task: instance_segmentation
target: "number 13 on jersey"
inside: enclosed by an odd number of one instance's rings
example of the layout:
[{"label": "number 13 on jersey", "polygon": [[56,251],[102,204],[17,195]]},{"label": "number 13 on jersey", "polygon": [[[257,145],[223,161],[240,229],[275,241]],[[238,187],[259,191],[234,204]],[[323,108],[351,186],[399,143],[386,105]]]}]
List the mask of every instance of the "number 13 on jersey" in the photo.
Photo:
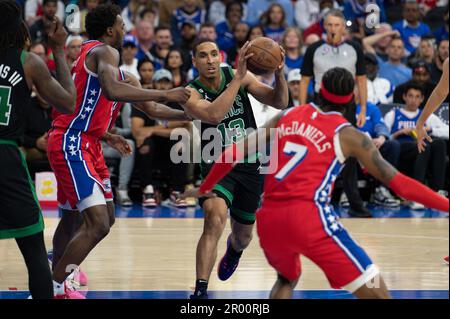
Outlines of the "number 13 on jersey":
[{"label": "number 13 on jersey", "polygon": [[288,156],[292,156],[292,157],[285,166],[281,168],[279,172],[274,176],[278,181],[282,181],[291,172],[299,165],[306,156],[308,152],[308,150],[306,146],[294,143],[287,141],[283,150],[284,153]]}]

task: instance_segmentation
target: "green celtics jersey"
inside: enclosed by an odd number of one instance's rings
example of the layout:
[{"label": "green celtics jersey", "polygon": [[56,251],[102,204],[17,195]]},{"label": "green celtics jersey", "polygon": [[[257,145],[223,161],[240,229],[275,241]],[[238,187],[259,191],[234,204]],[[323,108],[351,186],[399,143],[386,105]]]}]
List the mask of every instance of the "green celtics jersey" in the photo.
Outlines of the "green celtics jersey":
[{"label": "green celtics jersey", "polygon": [[[203,133],[208,129],[215,128],[221,136],[222,144],[222,150],[228,146],[233,144],[245,137],[247,134],[246,129],[250,128],[255,129],[257,128],[253,112],[248,95],[248,93],[242,86],[237,94],[231,108],[219,125],[213,125],[202,122],[200,132],[201,136],[205,137]],[[212,102],[224,92],[234,77],[234,73],[231,67],[221,67],[220,71],[222,81],[218,91],[208,88],[201,83],[198,78],[191,82],[189,86],[197,90],[205,100]],[[212,138],[209,140],[203,138],[201,143],[202,149],[213,140],[213,137],[205,133],[206,137]]]}]

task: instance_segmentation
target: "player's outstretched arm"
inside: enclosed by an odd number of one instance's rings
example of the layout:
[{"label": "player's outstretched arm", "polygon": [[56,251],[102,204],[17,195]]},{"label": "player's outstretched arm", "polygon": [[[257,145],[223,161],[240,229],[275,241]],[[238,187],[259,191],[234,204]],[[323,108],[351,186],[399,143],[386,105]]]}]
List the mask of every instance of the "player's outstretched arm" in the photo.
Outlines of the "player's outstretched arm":
[{"label": "player's outstretched arm", "polygon": [[257,78],[252,74],[248,72],[243,81],[243,85],[247,88],[248,92],[254,96],[258,101],[264,104],[269,105],[278,109],[284,109],[288,106],[289,100],[289,91],[287,82],[284,73],[285,57],[285,53],[284,49],[280,46],[282,53],[282,63],[280,64],[275,72],[275,87],[273,88],[257,80]]},{"label": "player's outstretched arm", "polygon": [[208,196],[215,185],[232,170],[237,163],[247,157],[256,154],[260,148],[260,145],[265,145],[270,142],[270,139],[276,135],[271,134],[272,130],[277,127],[279,121],[283,114],[282,113],[277,115],[256,131],[251,134],[244,139],[227,148],[216,161],[212,168],[200,187],[186,191],[182,196],[182,198]]},{"label": "player's outstretched arm", "polygon": [[400,196],[408,200],[421,203],[427,207],[444,211],[448,211],[448,207],[449,203],[448,199],[442,196],[415,180],[406,176],[399,172],[383,158],[370,138],[365,134],[358,131],[352,127],[346,127],[340,131],[339,138],[344,157],[355,157],[367,169],[369,173],[389,187]]},{"label": "player's outstretched arm", "polygon": [[448,58],[444,61],[443,68],[443,73],[439,82],[433,91],[424,108],[416,124],[417,138],[417,143],[419,152],[424,151],[426,145],[424,139],[426,139],[431,142],[431,138],[428,136],[425,124],[428,119],[440,106],[447,96],[449,92],[449,60]]},{"label": "player's outstretched arm", "polygon": [[[136,102],[132,105],[145,113],[149,118],[161,120],[174,121],[184,121],[190,119],[185,112],[171,108],[163,104],[158,103],[152,101],[148,102]],[[140,83],[131,73],[125,72],[126,77],[125,82],[137,88],[142,88]]]},{"label": "player's outstretched arm", "polygon": [[178,88],[166,91],[152,90],[137,88],[125,82],[119,80],[119,71],[118,67],[119,61],[119,55],[118,51],[108,46],[101,46],[93,50],[93,54],[97,67],[97,72],[103,92],[108,100],[122,102],[143,102],[147,101],[166,102],[175,102],[183,104],[190,98],[190,92],[183,88]]},{"label": "player's outstretched arm", "polygon": [[31,84],[35,86],[37,91],[46,101],[60,112],[69,114],[74,113],[76,101],[76,89],[70,73],[69,68],[65,59],[64,47],[67,36],[67,33],[56,17],[52,24],[49,36],[49,44],[53,51],[56,67],[56,79],[52,77],[47,67],[40,57],[32,53],[28,53],[24,65],[24,70],[27,78]]},{"label": "player's outstretched arm", "polygon": [[205,100],[194,88],[188,88],[191,93],[191,97],[184,106],[185,110],[191,117],[217,126],[224,118],[232,106],[245,77],[247,73],[247,61],[253,54],[246,55],[249,45],[248,41],[241,49],[239,53],[240,58],[238,65],[238,70],[233,79],[229,84],[226,90],[212,102]]}]

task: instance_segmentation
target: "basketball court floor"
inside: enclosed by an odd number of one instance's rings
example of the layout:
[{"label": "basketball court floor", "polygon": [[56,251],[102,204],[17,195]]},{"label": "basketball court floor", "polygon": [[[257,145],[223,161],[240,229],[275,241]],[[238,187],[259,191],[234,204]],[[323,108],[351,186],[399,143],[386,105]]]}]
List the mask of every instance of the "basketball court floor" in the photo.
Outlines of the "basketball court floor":
[{"label": "basketball court floor", "polygon": [[[142,209],[140,204],[128,209],[117,207],[116,223],[107,238],[98,245],[81,267],[89,277],[89,285],[85,292],[87,298],[187,299],[192,292],[195,281],[195,249],[203,228],[202,209],[179,209],[166,205],[150,210]],[[393,210],[370,206],[375,218],[369,219],[348,218],[346,210],[340,209],[341,221],[381,269],[384,278],[394,298],[411,299],[449,299],[449,268],[443,261],[443,257],[449,254],[449,215],[431,210],[412,211],[405,207]],[[239,267],[234,275],[226,282],[221,282],[217,277],[215,268],[211,277],[209,287],[211,298],[232,299],[266,299],[277,275],[267,263],[258,243],[256,231],[251,245],[244,253]],[[0,298],[22,299],[28,297],[26,269],[14,240],[0,240]],[[325,277],[318,267],[303,257],[303,274],[293,298],[353,298],[348,292],[331,289]],[[51,248],[51,240],[58,221],[58,210],[45,208],[44,213],[46,225],[45,236],[47,248]],[[229,225],[219,245],[218,261],[224,252]]]}]

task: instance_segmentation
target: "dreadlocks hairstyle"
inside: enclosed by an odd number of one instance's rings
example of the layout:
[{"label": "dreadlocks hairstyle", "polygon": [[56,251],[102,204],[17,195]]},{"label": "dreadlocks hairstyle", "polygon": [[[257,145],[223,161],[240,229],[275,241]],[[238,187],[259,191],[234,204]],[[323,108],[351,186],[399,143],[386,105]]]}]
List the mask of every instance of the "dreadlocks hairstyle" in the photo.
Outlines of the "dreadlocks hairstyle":
[{"label": "dreadlocks hairstyle", "polygon": [[11,48],[15,48],[19,50],[26,49],[26,47],[30,42],[30,37],[28,29],[25,23],[22,18],[22,14],[20,6],[16,2],[12,0],[2,0],[0,3],[0,12],[2,12],[2,18],[0,21],[0,56],[4,56],[7,50]]},{"label": "dreadlocks hairstyle", "polygon": [[[327,110],[345,111],[355,106],[354,98],[352,95],[354,90],[355,82],[353,75],[347,70],[343,68],[336,67],[329,70],[323,75],[322,82],[322,88],[319,93],[319,102],[320,106],[329,109]],[[331,101],[323,96],[325,95],[330,96],[330,92],[332,97],[333,95],[339,97],[336,99]],[[336,102],[336,100],[345,99],[345,97],[348,97],[346,102]],[[329,94],[324,94],[326,90]]]},{"label": "dreadlocks hairstyle", "polygon": [[85,23],[87,32],[91,40],[96,40],[106,34],[107,28],[111,27],[115,24],[117,16],[121,14],[120,6],[114,5],[102,4],[97,7],[93,10],[87,14]]}]

